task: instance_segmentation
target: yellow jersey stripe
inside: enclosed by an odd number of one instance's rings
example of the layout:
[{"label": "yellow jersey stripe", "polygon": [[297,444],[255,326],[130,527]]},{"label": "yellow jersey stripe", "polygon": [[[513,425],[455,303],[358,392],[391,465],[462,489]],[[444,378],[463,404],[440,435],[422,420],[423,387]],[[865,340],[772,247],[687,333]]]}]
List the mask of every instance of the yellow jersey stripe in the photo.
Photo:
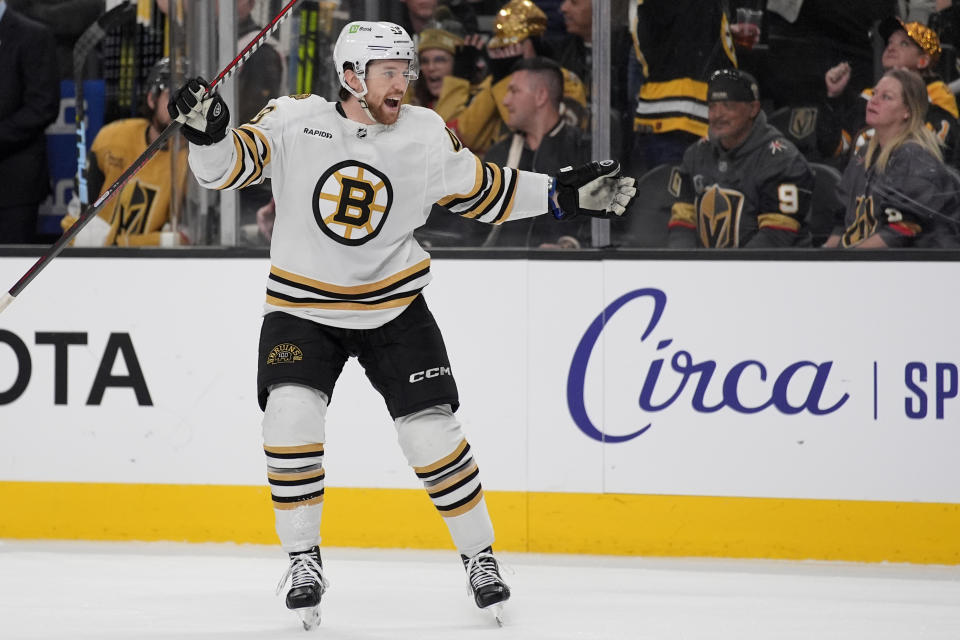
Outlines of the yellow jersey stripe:
[{"label": "yellow jersey stripe", "polygon": [[412,266],[377,282],[362,285],[342,286],[315,280],[286,271],[271,264],[271,274],[292,282],[333,293],[346,294],[362,294],[375,292],[430,266],[430,259],[428,258]]}]

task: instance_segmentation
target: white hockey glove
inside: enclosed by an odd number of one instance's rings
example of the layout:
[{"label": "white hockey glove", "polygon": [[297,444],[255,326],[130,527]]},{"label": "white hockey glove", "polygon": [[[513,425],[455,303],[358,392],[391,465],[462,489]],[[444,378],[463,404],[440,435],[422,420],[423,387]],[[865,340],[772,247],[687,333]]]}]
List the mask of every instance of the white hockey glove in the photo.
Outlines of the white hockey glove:
[{"label": "white hockey glove", "polygon": [[171,118],[183,124],[182,133],[191,142],[198,145],[210,145],[224,139],[229,121],[229,109],[219,93],[206,94],[207,83],[201,78],[197,77],[189,81],[172,95],[168,104],[168,111]]},{"label": "white hockey glove", "polygon": [[[551,213],[558,219],[567,219],[579,214],[583,214],[597,217],[622,216],[631,200],[636,195],[635,178],[621,176],[619,163],[614,160],[605,160],[598,162],[591,162],[577,168],[567,167],[560,170],[551,187],[550,200]],[[554,191],[557,197],[558,207],[553,203]]]}]

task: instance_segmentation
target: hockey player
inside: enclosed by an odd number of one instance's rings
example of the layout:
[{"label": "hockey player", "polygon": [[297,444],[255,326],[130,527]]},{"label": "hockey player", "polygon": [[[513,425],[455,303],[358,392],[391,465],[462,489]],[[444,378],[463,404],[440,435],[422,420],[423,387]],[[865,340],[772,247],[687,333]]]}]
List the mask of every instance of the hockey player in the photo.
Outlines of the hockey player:
[{"label": "hockey player", "polygon": [[[119,195],[83,228],[75,239],[75,246],[165,246],[186,243],[186,238],[171,230],[171,198],[176,180],[176,194],[185,193],[187,167],[186,148],[177,150],[176,175],[172,176],[171,147],[169,141],[123,188]],[[148,75],[143,109],[145,117],[121,119],[110,123],[101,129],[94,140],[87,158],[86,177],[90,193],[98,196],[118,179],[123,171],[139,157],[170,123],[167,105],[170,95],[170,60],[164,57],[152,67]],[[76,217],[67,214],[60,223],[66,231],[75,223]]]},{"label": "hockey player", "polygon": [[251,122],[227,131],[228,108],[219,95],[206,94],[202,79],[191,80],[176,93],[168,108],[191,143],[190,164],[201,186],[231,190],[271,178],[277,213],[271,241],[271,266],[259,348],[258,397],[263,414],[263,439],[278,535],[289,557],[287,607],[298,612],[307,629],[319,623],[319,602],[327,586],[319,548],[324,489],[325,412],[346,358],[356,356],[393,417],[400,447],[445,522],[462,560],[476,604],[497,613],[510,594],[492,551],[494,533],[479,480],[477,463],[456,417],[458,394],[442,337],[421,293],[431,278],[429,257],[412,236],[437,201],[455,214],[494,224],[550,212],[561,219],[579,213],[621,215],[635,192],[632,179],[619,177],[619,166],[611,160],[562,171],[556,178],[484,164],[459,142],[433,110],[401,104],[409,82],[417,76],[415,44],[400,26],[383,22],[351,22],[343,28],[333,52],[341,87],[338,103],[311,94],[273,99]]}]

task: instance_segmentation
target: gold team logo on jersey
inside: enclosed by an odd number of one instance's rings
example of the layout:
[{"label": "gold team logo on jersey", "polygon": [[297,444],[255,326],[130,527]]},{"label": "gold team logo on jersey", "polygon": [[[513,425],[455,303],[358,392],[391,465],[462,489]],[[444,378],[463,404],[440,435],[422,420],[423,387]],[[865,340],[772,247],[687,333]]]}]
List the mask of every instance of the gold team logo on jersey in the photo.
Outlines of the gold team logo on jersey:
[{"label": "gold team logo on jersey", "polygon": [[855,216],[854,222],[846,229],[842,237],[842,245],[845,247],[850,247],[857,244],[869,236],[873,234],[877,227],[877,219],[874,209],[874,202],[872,196],[859,196],[856,201]]},{"label": "gold team logo on jersey", "polygon": [[147,232],[147,224],[159,191],[152,186],[135,180],[131,187],[126,188],[122,194],[121,199],[116,208],[111,223],[116,230],[118,234],[139,235]]},{"label": "gold team logo on jersey", "polygon": [[789,132],[796,140],[800,140],[811,135],[815,130],[818,113],[817,107],[794,107],[790,113]]},{"label": "gold team logo on jersey", "polygon": [[270,365],[279,364],[285,364],[303,360],[303,354],[301,349],[297,346],[291,343],[281,343],[273,348],[267,357],[266,364]]},{"label": "gold team logo on jersey", "polygon": [[701,240],[704,247],[715,248],[737,247],[739,242],[739,226],[744,200],[743,194],[736,190],[723,188],[715,184],[706,188],[698,200],[698,227]]},{"label": "gold team logo on jersey", "polygon": [[392,204],[393,194],[392,185],[384,174],[365,163],[349,160],[330,167],[318,180],[313,195],[313,208],[316,222],[325,235],[342,244],[354,246],[368,242],[379,234],[387,218]]}]

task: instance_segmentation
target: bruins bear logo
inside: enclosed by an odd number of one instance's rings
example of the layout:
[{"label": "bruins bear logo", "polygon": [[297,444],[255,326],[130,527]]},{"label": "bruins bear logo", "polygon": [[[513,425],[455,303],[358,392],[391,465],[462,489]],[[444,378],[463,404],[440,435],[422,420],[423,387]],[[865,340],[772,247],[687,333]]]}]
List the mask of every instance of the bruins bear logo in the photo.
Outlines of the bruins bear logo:
[{"label": "bruins bear logo", "polygon": [[368,242],[379,234],[389,214],[393,197],[392,186],[384,174],[364,163],[350,160],[336,164],[325,171],[316,184],[312,203],[316,222],[325,235],[342,244],[354,246]]}]

